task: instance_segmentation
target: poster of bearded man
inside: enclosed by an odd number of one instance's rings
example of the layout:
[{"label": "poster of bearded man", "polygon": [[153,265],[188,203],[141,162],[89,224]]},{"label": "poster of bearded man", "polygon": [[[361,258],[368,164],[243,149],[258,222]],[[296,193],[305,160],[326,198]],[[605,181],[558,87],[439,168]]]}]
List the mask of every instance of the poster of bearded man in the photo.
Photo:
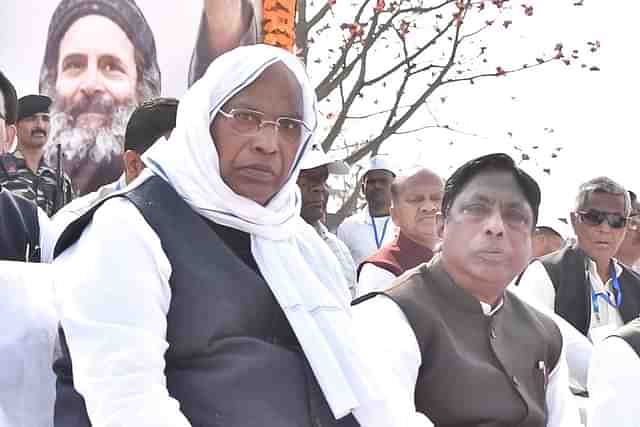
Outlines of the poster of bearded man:
[{"label": "poster of bearded man", "polygon": [[[18,16],[18,22],[29,22],[30,31],[47,28],[44,44],[33,45],[37,38],[7,32],[7,18],[0,18],[0,24],[23,52],[44,52],[37,81],[38,91],[52,98],[50,139],[45,149],[45,161],[54,167],[57,163],[58,144],[61,148],[63,172],[69,175],[78,195],[83,195],[118,179],[122,172],[122,156],[125,130],[129,115],[142,101],[162,95],[178,97],[196,80],[202,76],[212,59],[235,47],[262,41],[263,0],[208,0],[184,4],[180,2],[160,3],[150,0],[57,0],[53,9],[52,1],[10,0],[7,8],[16,10],[18,15],[2,14],[7,16]],[[34,74],[20,58],[3,58],[4,70],[12,78]],[[46,24],[39,26],[30,23],[41,22],[48,9],[52,11]],[[0,45],[0,55],[10,48]],[[185,59],[184,50],[190,53]]]}]

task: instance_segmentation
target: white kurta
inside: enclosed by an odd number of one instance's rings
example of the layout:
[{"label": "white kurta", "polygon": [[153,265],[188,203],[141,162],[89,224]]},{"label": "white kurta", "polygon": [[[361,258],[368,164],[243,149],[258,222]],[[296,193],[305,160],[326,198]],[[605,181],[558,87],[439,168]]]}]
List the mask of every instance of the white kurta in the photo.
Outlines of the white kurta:
[{"label": "white kurta", "polygon": [[358,278],[357,297],[373,292],[388,290],[396,276],[389,271],[370,263],[366,263],[362,267]]},{"label": "white kurta", "polygon": [[[369,351],[375,354],[382,354],[384,358],[382,370],[389,370],[397,379],[401,387],[403,397],[413,403],[416,383],[421,363],[421,353],[417,339],[406,317],[399,306],[388,297],[379,295],[366,302],[355,306],[354,313],[362,337],[369,345]],[[546,395],[546,402],[548,414],[547,427],[559,427],[580,426],[579,414],[569,391],[567,364],[563,348],[558,364],[550,374]],[[491,315],[500,309],[501,305],[492,310],[487,304],[481,304],[485,315]]]},{"label": "white kurta", "polygon": [[49,427],[53,425],[53,412],[55,397],[55,376],[52,369],[55,341],[57,333],[57,317],[53,302],[53,266],[20,262],[0,261],[0,322],[3,326],[0,338],[0,427]]},{"label": "white kurta", "polygon": [[[357,268],[364,259],[371,255],[386,244],[394,240],[397,234],[397,228],[389,216],[379,217],[374,217],[375,227],[367,210],[345,219],[340,225],[337,230],[337,237],[343,241],[349,249],[355,264]],[[376,243],[376,233],[378,241]]]},{"label": "white kurta", "polygon": [[604,340],[595,346],[589,371],[588,387],[590,395],[590,401],[588,413],[588,427],[638,427],[640,423],[640,407],[638,395],[638,386],[640,382],[640,359],[633,349],[622,339],[618,337],[611,337]]},{"label": "white kurta", "polygon": [[47,237],[46,247],[48,248],[46,262],[51,262],[53,258],[53,252],[58,239],[66,227],[85,213],[98,201],[126,187],[125,178],[123,174],[117,181],[103,186],[96,191],[75,199],[71,202],[60,209],[51,219],[50,230]]}]

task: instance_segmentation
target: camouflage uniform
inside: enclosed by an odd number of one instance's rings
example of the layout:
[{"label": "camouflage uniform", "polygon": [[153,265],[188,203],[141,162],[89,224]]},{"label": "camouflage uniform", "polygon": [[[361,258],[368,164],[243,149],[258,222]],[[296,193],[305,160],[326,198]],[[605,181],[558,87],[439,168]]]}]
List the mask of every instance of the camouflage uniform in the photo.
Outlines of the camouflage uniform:
[{"label": "camouflage uniform", "polygon": [[55,170],[49,167],[42,161],[41,161],[36,174],[29,169],[21,152],[17,149],[14,153],[10,153],[0,156],[0,186],[29,200],[36,201],[37,205],[45,211],[48,216],[51,216],[61,207],[72,200],[74,196],[70,179],[64,174],[64,179],[62,200],[58,201],[58,194],[57,175]]}]

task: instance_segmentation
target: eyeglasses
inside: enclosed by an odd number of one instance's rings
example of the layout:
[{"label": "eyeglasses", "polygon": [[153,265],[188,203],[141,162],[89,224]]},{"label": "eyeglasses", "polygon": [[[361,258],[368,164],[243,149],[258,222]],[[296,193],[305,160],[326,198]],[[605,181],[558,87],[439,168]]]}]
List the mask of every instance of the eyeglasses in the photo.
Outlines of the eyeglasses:
[{"label": "eyeglasses", "polygon": [[590,209],[586,211],[577,211],[576,213],[582,223],[592,226],[596,226],[602,224],[606,220],[608,224],[611,228],[617,229],[625,227],[628,218],[620,214],[616,213],[609,213],[601,211],[594,209]]},{"label": "eyeglasses", "polygon": [[227,112],[221,109],[218,111],[225,118],[230,119],[232,128],[241,135],[246,136],[253,136],[259,133],[266,124],[270,124],[276,127],[278,135],[288,142],[299,142],[304,134],[311,133],[310,128],[301,120],[289,117],[279,117],[274,121],[264,120],[265,115],[263,112],[247,109],[235,108]]}]

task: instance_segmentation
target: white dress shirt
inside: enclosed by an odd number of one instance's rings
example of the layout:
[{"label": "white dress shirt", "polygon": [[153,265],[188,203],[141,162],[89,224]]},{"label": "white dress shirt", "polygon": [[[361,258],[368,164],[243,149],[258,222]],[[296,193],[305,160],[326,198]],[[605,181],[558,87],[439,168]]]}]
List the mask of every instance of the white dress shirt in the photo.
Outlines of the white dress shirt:
[{"label": "white dress shirt", "polygon": [[361,268],[358,281],[357,297],[373,292],[377,292],[386,290],[390,288],[393,281],[397,276],[385,269],[377,266],[371,263],[366,263]]},{"label": "white dress shirt", "polygon": [[[374,221],[373,223],[368,210],[354,215],[344,220],[337,230],[337,237],[345,243],[351,253],[352,257],[357,268],[364,259],[371,255],[384,245],[394,240],[397,230],[390,216],[378,217],[373,217]],[[379,246],[376,241],[376,232],[377,235]]]},{"label": "white dress shirt", "polygon": [[640,405],[638,401],[638,386],[640,382],[640,359],[634,351],[621,337],[610,337],[602,341],[595,346],[589,371],[588,387],[590,395],[590,400],[588,412],[588,427],[640,427]]},{"label": "white dress shirt", "polygon": [[[358,324],[359,332],[365,341],[369,343],[371,352],[383,355],[385,367],[380,370],[390,370],[397,379],[401,388],[403,398],[409,400],[415,411],[414,398],[415,388],[421,363],[421,353],[417,339],[406,317],[399,306],[388,297],[380,295],[362,304],[354,306],[354,315]],[[554,427],[580,426],[579,415],[569,391],[567,367],[563,348],[560,358],[556,366],[550,374],[546,395],[546,403],[548,415],[547,427]],[[490,305],[481,303],[484,314],[490,317],[502,307],[501,303],[492,309]]]},{"label": "white dress shirt", "polygon": [[[529,266],[520,280],[517,293],[522,299],[543,311],[555,311],[555,288],[545,268],[540,261],[534,261]],[[591,348],[570,329],[576,330],[570,324],[566,324],[561,330],[566,341],[567,355],[572,386],[579,390],[586,390],[586,384],[590,362]],[[623,325],[619,311],[600,298],[598,306],[598,316],[594,312],[594,306],[591,304],[591,320],[589,326],[589,339],[593,342],[597,342]],[[594,292],[608,291],[614,301],[611,278],[604,284],[597,273],[595,261],[588,260],[587,273]],[[622,272],[622,267],[615,261],[615,270],[618,278]]]},{"label": "white dress shirt", "polygon": [[0,335],[0,427],[52,427],[55,396],[55,377],[52,367],[58,319],[53,304],[53,266],[9,261],[0,261],[0,322],[3,326]]}]

